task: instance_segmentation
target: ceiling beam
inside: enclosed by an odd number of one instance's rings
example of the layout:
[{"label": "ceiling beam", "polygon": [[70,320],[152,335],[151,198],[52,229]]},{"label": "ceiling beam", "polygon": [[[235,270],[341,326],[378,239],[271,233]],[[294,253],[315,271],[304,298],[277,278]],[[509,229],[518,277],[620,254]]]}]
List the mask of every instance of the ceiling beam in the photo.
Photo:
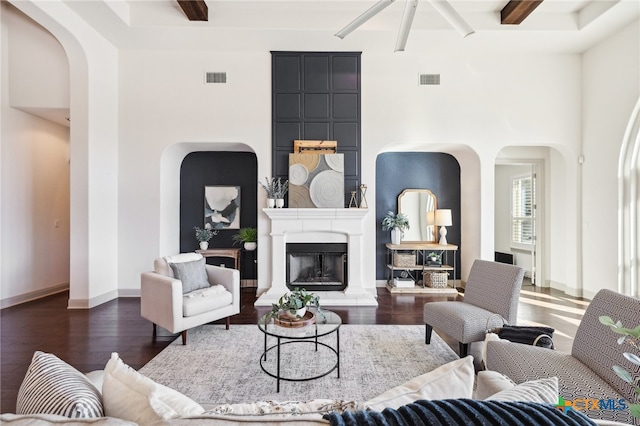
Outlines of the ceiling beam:
[{"label": "ceiling beam", "polygon": [[180,6],[190,21],[208,21],[208,8],[204,0],[177,0]]},{"label": "ceiling beam", "polygon": [[521,23],[541,4],[543,0],[511,0],[501,11],[501,24],[506,25],[517,25]]}]

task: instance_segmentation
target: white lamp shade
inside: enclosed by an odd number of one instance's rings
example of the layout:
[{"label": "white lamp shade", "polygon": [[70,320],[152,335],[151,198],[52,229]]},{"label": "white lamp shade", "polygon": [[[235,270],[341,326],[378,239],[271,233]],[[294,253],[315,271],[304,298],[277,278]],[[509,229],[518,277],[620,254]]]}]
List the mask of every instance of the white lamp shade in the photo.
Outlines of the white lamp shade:
[{"label": "white lamp shade", "polygon": [[452,219],[451,210],[449,209],[437,209],[435,212],[435,224],[438,226],[451,226],[452,224]]}]

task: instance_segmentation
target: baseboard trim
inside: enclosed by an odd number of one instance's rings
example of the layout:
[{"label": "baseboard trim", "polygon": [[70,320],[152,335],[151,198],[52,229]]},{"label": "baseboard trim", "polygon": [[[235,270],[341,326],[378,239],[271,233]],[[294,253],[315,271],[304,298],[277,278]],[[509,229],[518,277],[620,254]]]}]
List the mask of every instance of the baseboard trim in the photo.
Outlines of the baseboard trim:
[{"label": "baseboard trim", "polygon": [[68,309],[90,309],[94,307],[115,299],[119,296],[118,290],[113,290],[99,296],[89,299],[69,299],[68,304]]},{"label": "baseboard trim", "polygon": [[2,309],[45,297],[49,296],[69,290],[69,282],[47,288],[33,291],[23,294],[16,296],[5,298],[0,301],[0,309]]}]

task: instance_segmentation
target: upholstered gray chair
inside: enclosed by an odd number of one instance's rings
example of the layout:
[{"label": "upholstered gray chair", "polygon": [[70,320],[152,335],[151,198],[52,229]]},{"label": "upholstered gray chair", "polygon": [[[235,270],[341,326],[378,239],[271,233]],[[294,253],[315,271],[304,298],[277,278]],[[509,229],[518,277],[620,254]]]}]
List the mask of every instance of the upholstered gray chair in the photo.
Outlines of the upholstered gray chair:
[{"label": "upholstered gray chair", "polygon": [[154,271],[141,273],[141,316],[153,322],[153,339],[157,337],[157,324],[172,333],[182,333],[182,344],[186,344],[188,329],[220,319],[226,319],[226,330],[230,327],[230,316],[240,313],[240,295],[239,270],[206,264],[204,258],[199,253],[185,253],[177,255],[159,258],[154,261]]},{"label": "upholstered gray chair", "polygon": [[459,345],[460,358],[468,355],[468,343],[484,340],[487,329],[501,326],[505,324],[516,325],[519,298],[524,272],[521,267],[507,264],[481,260],[476,260],[472,266],[466,285],[463,301],[447,301],[426,303],[424,307],[423,318],[426,325],[425,343],[429,345],[433,328],[443,332],[457,340]]}]

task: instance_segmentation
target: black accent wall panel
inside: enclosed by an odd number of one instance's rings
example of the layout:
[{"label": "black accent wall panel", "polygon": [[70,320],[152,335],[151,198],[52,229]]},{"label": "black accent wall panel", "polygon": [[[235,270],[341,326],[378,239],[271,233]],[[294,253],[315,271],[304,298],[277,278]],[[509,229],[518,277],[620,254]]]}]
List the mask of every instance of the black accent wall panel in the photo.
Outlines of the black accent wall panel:
[{"label": "black accent wall panel", "polygon": [[[204,186],[241,186],[240,227],[257,227],[257,192],[258,188],[257,165],[257,158],[254,153],[236,152],[206,151],[208,152],[192,152],[184,158],[181,166],[180,179],[180,252],[190,252],[199,248],[195,236],[194,226],[202,227],[204,223]],[[220,230],[218,234],[209,241],[209,247],[218,247],[223,248],[234,247],[243,248],[239,245],[233,245],[232,237],[238,230]],[[241,256],[241,279],[256,279],[253,259],[256,257],[250,253],[243,252]],[[209,258],[207,262],[218,265],[224,262],[227,267],[233,267],[233,259]]]},{"label": "black accent wall panel", "polygon": [[293,152],[293,140],[338,140],[338,153],[345,153],[345,207],[348,206],[351,191],[359,187],[361,180],[361,142],[361,119],[360,52],[272,52],[272,141],[273,153],[272,172],[275,177],[288,178],[288,155]]},{"label": "black accent wall panel", "polygon": [[[452,226],[447,227],[447,242],[460,246],[461,236],[460,220],[461,216],[461,200],[460,167],[458,162],[453,156],[443,153],[417,152],[388,152],[378,155],[376,164],[376,279],[381,280],[387,278],[386,243],[390,243],[390,231],[382,231],[381,222],[388,211],[397,212],[397,197],[405,189],[412,188],[421,189],[428,189],[436,195],[439,208],[452,210]],[[456,278],[460,279],[460,251],[458,251],[456,261]]]}]

